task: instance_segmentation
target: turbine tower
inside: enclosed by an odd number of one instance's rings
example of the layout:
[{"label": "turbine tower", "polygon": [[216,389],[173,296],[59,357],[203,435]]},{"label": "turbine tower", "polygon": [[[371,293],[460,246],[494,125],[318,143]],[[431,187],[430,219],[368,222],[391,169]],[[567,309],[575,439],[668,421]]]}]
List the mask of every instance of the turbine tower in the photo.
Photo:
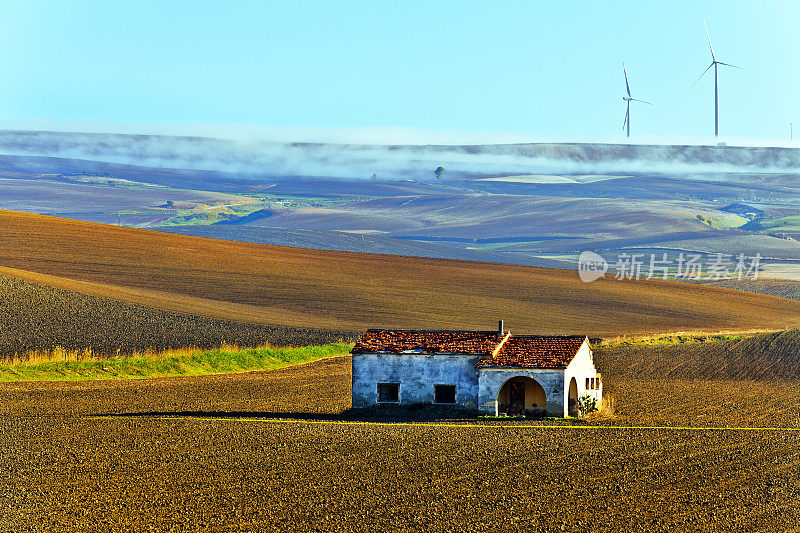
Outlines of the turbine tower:
[{"label": "turbine tower", "polygon": [[623,129],[625,129],[627,124],[627,137],[630,138],[630,104],[632,101],[636,101],[648,104],[653,105],[652,103],[637,99],[632,98],[624,62],[623,60],[623,71],[625,79],[626,86],[627,96],[623,96],[623,100],[626,101],[627,105],[625,119],[623,123]]},{"label": "turbine tower", "polygon": [[713,66],[714,72],[715,88],[714,92],[715,96],[715,137],[719,137],[718,116],[718,66],[720,65],[729,66],[735,68],[741,69],[741,67],[726,63],[717,60],[716,57],[705,20],[703,20],[704,26],[706,31],[711,54],[712,58],[712,62],[696,81],[691,85],[690,90],[694,87]]}]

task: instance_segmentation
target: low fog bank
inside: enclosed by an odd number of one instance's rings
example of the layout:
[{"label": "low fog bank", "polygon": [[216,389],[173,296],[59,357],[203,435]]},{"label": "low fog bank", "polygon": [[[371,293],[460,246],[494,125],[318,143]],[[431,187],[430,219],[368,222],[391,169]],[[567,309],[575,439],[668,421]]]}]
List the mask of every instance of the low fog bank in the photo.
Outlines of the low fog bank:
[{"label": "low fog bank", "polygon": [[46,156],[161,168],[232,172],[255,178],[263,176],[306,176],[355,179],[369,179],[374,173],[383,178],[435,179],[432,170],[442,165],[449,177],[543,173],[588,174],[602,172],[716,173],[723,172],[767,172],[794,173],[800,169],[800,149],[779,147],[602,144],[598,143],[539,143],[460,145],[387,145],[277,142],[257,140],[233,140],[205,137],[29,131],[0,131],[0,154],[20,156]]}]

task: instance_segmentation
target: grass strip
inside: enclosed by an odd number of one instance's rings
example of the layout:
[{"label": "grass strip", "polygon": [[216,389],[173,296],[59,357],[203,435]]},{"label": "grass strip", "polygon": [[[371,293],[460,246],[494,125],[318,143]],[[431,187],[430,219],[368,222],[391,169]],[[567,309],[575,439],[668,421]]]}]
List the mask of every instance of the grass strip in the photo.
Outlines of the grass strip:
[{"label": "grass strip", "polygon": [[202,375],[258,370],[270,370],[309,362],[324,358],[347,354],[352,349],[352,344],[333,343],[325,345],[281,348],[266,347],[250,348],[225,348],[206,350],[175,350],[157,354],[144,354],[103,359],[94,358],[76,361],[51,361],[0,365],[0,382],[25,381],[67,381],[101,379],[127,379],[152,377]]},{"label": "grass strip", "polygon": [[635,345],[664,345],[721,342],[719,341],[737,340],[754,335],[762,331],[753,331],[751,332],[711,333],[677,333],[656,335],[634,336],[621,336],[604,339],[599,343],[600,346],[609,347]]}]

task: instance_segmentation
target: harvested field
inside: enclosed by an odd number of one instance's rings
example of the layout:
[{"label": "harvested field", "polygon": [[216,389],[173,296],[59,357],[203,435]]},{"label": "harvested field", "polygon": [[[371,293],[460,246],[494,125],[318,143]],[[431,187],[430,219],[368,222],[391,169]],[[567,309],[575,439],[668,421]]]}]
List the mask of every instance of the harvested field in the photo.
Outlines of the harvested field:
[{"label": "harvested field", "polygon": [[67,351],[90,350],[94,355],[99,356],[187,347],[212,348],[225,343],[244,346],[322,344],[342,339],[350,340],[355,336],[351,333],[253,324],[164,311],[27,282],[0,275],[0,360],[33,351],[49,351],[57,346]]},{"label": "harvested field", "polygon": [[[54,382],[0,384],[0,509],[0,525],[7,530],[132,530],[157,529],[272,530],[276,529],[350,531],[378,530],[525,531],[799,531],[800,431],[779,430],[634,429],[623,425],[683,425],[694,412],[708,413],[699,425],[723,427],[749,419],[765,424],[797,429],[798,384],[769,383],[762,393],[774,401],[763,405],[748,391],[759,384],[719,380],[702,382],[608,380],[609,389],[618,399],[619,415],[608,428],[532,427],[489,421],[492,426],[336,424],[327,419],[349,406],[349,358],[343,357],[278,371],[218,376],[76,383]],[[98,413],[178,413],[188,411],[244,416],[243,421],[184,416],[174,419],[146,417],[86,417]],[[727,409],[707,410],[724,396],[739,402],[741,412],[732,419]],[[316,411],[318,423],[273,419]]]},{"label": "harvested field", "polygon": [[288,248],[160,233],[0,210],[0,266],[4,274],[61,288],[169,311],[271,325],[358,332],[370,327],[452,329],[494,326],[494,319],[504,318],[510,329],[530,333],[584,333],[594,336],[675,331],[778,329],[800,326],[800,302],[780,298],[676,282],[599,280],[589,284],[580,282],[575,272],[500,264]]}]

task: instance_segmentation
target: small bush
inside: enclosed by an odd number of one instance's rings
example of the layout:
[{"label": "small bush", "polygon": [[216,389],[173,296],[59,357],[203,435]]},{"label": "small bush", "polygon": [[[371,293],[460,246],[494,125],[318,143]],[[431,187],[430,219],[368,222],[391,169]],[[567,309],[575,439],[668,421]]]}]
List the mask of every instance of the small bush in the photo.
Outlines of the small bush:
[{"label": "small bush", "polygon": [[577,402],[578,412],[578,417],[584,418],[591,413],[598,411],[597,401],[595,397],[585,394],[579,398]]}]

